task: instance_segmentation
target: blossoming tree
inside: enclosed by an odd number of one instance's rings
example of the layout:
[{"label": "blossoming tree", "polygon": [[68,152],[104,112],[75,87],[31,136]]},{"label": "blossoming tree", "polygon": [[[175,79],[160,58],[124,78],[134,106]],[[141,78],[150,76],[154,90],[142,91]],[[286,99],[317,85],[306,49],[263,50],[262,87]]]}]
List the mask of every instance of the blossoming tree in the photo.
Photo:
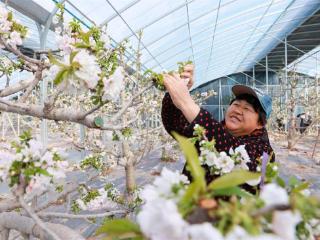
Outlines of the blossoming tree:
[{"label": "blossoming tree", "polygon": [[[26,115],[42,119],[55,120],[54,124],[61,122],[78,123],[89,128],[83,147],[93,153],[84,159],[79,167],[87,172],[84,182],[62,182],[66,177],[66,173],[74,170],[74,166],[69,166],[62,149],[56,149],[45,146],[31,136],[31,132],[26,132],[10,144],[4,143],[0,152],[0,179],[9,185],[12,195],[0,201],[1,222],[0,220],[1,239],[7,239],[11,228],[21,232],[23,236],[34,236],[47,239],[84,239],[80,234],[63,225],[47,223],[42,218],[54,217],[63,218],[82,218],[103,217],[118,213],[124,214],[131,210],[127,208],[128,202],[124,200],[122,195],[109,184],[97,190],[86,185],[103,175],[103,168],[110,163],[112,157],[117,164],[123,165],[126,171],[126,192],[133,195],[136,186],[134,172],[134,167],[158,142],[156,135],[160,132],[160,128],[150,130],[142,114],[148,115],[158,105],[161,98],[158,91],[150,91],[153,84],[140,75],[134,76],[129,75],[126,70],[127,66],[123,60],[124,44],[112,48],[105,28],[93,27],[85,32],[76,20],[56,28],[59,51],[42,53],[39,59],[30,58],[22,53],[19,48],[27,34],[27,28],[15,21],[11,12],[1,6],[0,11],[0,43],[2,48],[16,56],[14,60],[2,61],[2,72],[8,76],[13,70],[23,70],[33,73],[33,79],[11,84],[8,79],[6,86],[0,92],[0,111]],[[75,212],[81,210],[92,210],[108,208],[110,210],[101,214],[80,215],[57,213],[45,211],[51,206],[69,200],[68,206]],[[43,104],[39,104],[32,95],[45,78],[51,85]],[[81,192],[79,196],[71,202],[69,196],[77,190]],[[103,134],[107,141],[101,141],[99,134],[95,135],[95,131],[105,131]],[[72,137],[73,125],[63,130]],[[58,22],[64,21],[61,12],[57,17]],[[21,215],[11,211],[16,209],[22,209]],[[155,136],[151,139],[147,137],[151,132]],[[112,146],[108,150],[102,143]],[[45,195],[50,195],[49,199],[43,200]],[[128,199],[131,204],[135,200],[134,195],[132,200]]]}]

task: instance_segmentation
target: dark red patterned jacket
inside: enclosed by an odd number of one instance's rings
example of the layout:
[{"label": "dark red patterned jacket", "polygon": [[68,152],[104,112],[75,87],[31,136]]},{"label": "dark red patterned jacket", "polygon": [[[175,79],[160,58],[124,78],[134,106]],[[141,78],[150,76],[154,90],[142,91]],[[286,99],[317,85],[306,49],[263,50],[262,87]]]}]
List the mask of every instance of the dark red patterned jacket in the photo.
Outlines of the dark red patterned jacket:
[{"label": "dark red patterned jacket", "polygon": [[[189,123],[180,110],[176,108],[171,99],[170,95],[166,92],[162,104],[162,120],[165,128],[168,133],[174,131],[186,137],[192,137],[195,124],[198,124],[204,127],[207,131],[206,135],[210,141],[213,137],[216,141],[216,148],[218,152],[224,151],[228,154],[230,147],[234,148],[241,145],[245,145],[245,147],[251,160],[248,164],[250,171],[256,171],[257,163],[256,159],[262,156],[263,152],[270,154],[274,152],[269,141],[267,132],[265,128],[254,131],[252,134],[238,137],[232,136],[225,127],[224,121],[219,122],[213,118],[209,112],[201,108],[199,113],[192,123]],[[206,176],[208,183],[215,177],[210,175],[207,170]],[[274,161],[274,154],[273,155],[272,161]]]}]

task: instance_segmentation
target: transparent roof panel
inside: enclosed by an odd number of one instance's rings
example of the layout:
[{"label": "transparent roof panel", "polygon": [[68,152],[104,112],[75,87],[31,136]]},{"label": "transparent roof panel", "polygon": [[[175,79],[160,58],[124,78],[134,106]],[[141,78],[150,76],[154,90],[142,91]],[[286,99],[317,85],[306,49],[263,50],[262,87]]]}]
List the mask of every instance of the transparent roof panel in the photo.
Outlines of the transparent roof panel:
[{"label": "transparent roof panel", "polygon": [[[131,6],[140,1],[138,0],[139,1],[135,0],[107,0],[109,1],[103,0],[105,4],[106,3],[109,2],[109,3],[119,11],[119,10],[127,8],[129,6]],[[88,2],[90,2],[89,0]]]},{"label": "transparent roof panel", "polygon": [[108,31],[113,39],[118,42],[121,42],[125,37],[128,33],[131,33],[131,31],[129,27],[126,24],[120,17],[117,17],[115,18],[107,24],[107,27]]},{"label": "transparent roof panel", "polygon": [[[187,31],[188,33],[188,29],[186,25],[185,26],[176,31],[171,32],[171,33],[161,37],[160,39],[160,37],[148,45],[147,44],[147,49],[152,52],[153,52],[155,56],[159,55],[164,50],[174,45],[177,41],[177,39],[181,39],[181,36],[186,34]],[[167,54],[171,54],[171,51],[167,51],[166,55]],[[186,44],[189,44],[188,41],[185,41]]]},{"label": "transparent roof panel", "polygon": [[[82,0],[66,0],[65,4],[66,12],[66,20],[75,17],[88,27],[95,23],[99,25],[107,24],[109,33],[113,40],[118,43],[127,38],[135,48],[137,44],[136,31],[143,30],[141,61],[147,67],[156,70],[166,69],[170,70],[176,68],[176,63],[180,61],[191,60],[195,61],[196,77],[195,86],[225,75],[248,70],[269,52],[287,35],[300,25],[320,7],[320,0],[177,0],[173,1],[167,0],[99,0],[92,1]],[[34,24],[29,38],[25,43],[37,48],[39,34]],[[56,0],[32,0],[49,11],[53,10]],[[51,35],[49,41],[53,42],[54,36]],[[132,56],[128,53],[132,61]]]},{"label": "transparent roof panel", "polygon": [[88,20],[84,18],[88,18],[96,24],[100,24],[107,18],[113,15],[115,13],[114,12],[105,0],[96,0],[92,1],[82,0],[69,0],[68,2],[67,0],[65,7],[71,11],[73,13],[77,13],[77,16],[82,20],[86,21]]},{"label": "transparent roof panel", "polygon": [[205,14],[205,15],[198,18],[190,21],[190,28],[191,34],[193,37],[200,33],[201,33],[204,31],[213,30],[213,25],[214,27],[216,16],[217,16],[217,12],[216,10],[214,11],[208,13],[210,14]]},{"label": "transparent roof panel", "polygon": [[[161,0],[153,0],[151,5],[149,0],[141,0],[122,14],[122,16],[126,22],[130,23],[130,25],[134,31],[141,29],[146,29],[154,24],[156,20],[165,21],[161,23],[158,23],[163,25],[168,23],[166,21],[171,21],[171,25],[175,26],[179,23],[177,21],[180,17],[184,17],[179,15],[185,12],[184,5],[185,7],[186,1],[184,0],[167,1]],[[184,11],[179,11],[181,9]],[[136,13],[139,12],[139,14]]]},{"label": "transparent roof panel", "polygon": [[41,6],[49,12],[53,12],[52,11],[55,7],[56,5],[54,1],[50,1],[36,0],[31,0]]},{"label": "transparent roof panel", "polygon": [[204,15],[215,12],[217,9],[219,4],[219,0],[203,0],[199,1],[196,0],[191,2],[188,5],[188,10],[190,21],[192,21],[195,19],[199,19]]},{"label": "transparent roof panel", "polygon": [[155,23],[149,26],[143,30],[144,34],[144,40],[146,43],[148,45],[161,37],[166,37],[166,35],[171,33],[172,32],[173,32],[179,27],[187,26],[187,13],[185,8],[180,9],[163,18]]}]

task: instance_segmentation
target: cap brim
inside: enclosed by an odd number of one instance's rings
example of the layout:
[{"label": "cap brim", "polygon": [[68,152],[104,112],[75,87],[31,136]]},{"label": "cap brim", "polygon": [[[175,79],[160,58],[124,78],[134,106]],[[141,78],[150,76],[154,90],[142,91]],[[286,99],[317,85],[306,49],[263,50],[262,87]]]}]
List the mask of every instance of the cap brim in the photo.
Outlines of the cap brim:
[{"label": "cap brim", "polygon": [[247,86],[241,85],[235,85],[232,87],[232,91],[236,97],[237,96],[244,94],[248,94],[252,95],[257,98],[259,99],[259,98],[253,89]]}]

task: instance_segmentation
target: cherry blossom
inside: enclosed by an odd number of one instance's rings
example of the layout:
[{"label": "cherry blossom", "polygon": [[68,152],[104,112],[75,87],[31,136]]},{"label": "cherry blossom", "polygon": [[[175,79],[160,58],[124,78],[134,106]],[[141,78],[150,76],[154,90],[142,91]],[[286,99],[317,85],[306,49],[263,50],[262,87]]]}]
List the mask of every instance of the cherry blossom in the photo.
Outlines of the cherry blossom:
[{"label": "cherry blossom", "polygon": [[282,188],[274,183],[272,183],[264,186],[260,194],[260,198],[265,202],[266,206],[276,205],[281,204],[288,204],[289,202],[289,197],[285,189]]}]

